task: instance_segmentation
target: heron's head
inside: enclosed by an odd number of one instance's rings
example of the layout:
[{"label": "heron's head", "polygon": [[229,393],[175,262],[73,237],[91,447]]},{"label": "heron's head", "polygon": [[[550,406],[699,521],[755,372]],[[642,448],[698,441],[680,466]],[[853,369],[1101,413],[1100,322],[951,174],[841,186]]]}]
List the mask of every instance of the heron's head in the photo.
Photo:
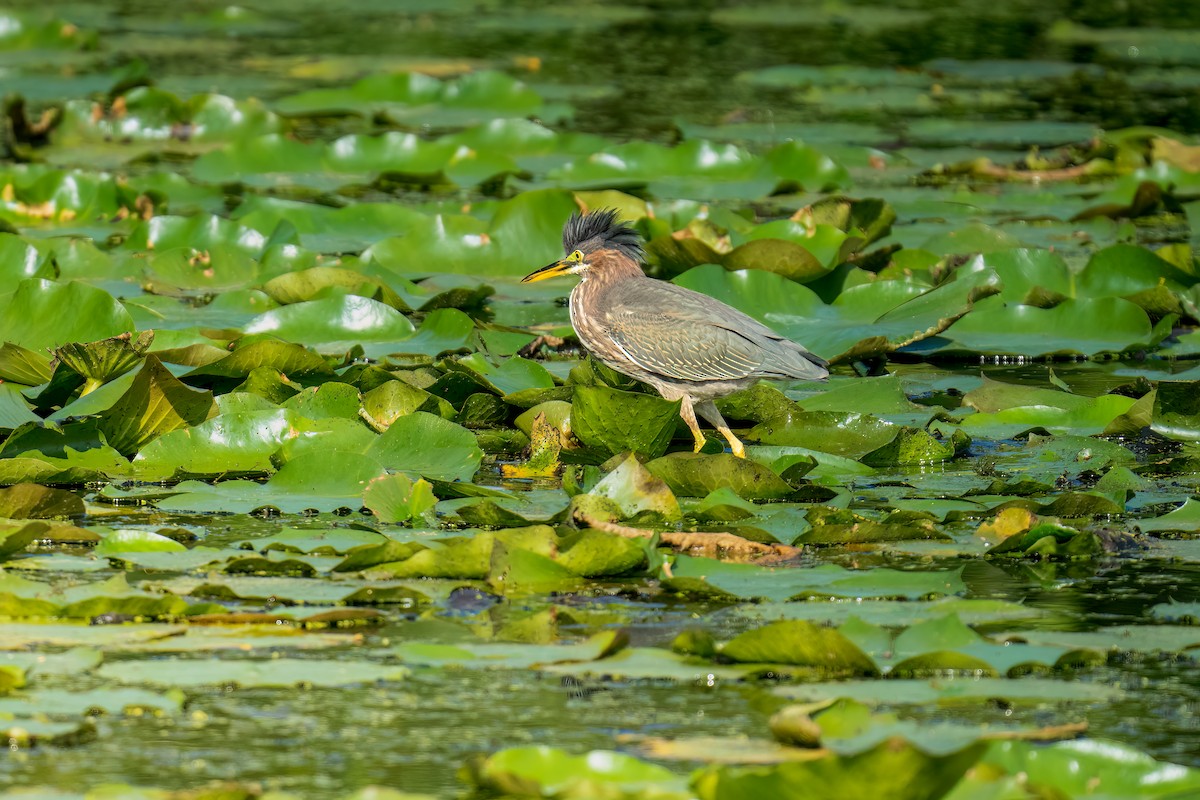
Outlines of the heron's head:
[{"label": "heron's head", "polygon": [[582,275],[594,267],[613,265],[631,267],[640,274],[640,264],[644,256],[640,235],[629,225],[618,221],[616,209],[603,209],[588,213],[577,213],[572,215],[565,224],[562,238],[565,257],[526,276],[521,282],[533,282],[562,275],[575,274]]}]

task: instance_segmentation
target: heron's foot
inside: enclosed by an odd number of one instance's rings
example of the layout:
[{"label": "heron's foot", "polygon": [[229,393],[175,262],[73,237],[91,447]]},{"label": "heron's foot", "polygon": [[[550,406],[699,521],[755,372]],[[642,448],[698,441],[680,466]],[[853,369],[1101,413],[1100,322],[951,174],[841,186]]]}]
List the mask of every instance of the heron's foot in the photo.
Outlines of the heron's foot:
[{"label": "heron's foot", "polygon": [[693,452],[696,453],[700,453],[705,446],[707,441],[702,435],[698,435],[694,437],[695,441]]},{"label": "heron's foot", "polygon": [[728,427],[721,426],[717,429],[729,444],[732,452],[736,457],[746,459],[746,452],[743,444],[733,433]]}]

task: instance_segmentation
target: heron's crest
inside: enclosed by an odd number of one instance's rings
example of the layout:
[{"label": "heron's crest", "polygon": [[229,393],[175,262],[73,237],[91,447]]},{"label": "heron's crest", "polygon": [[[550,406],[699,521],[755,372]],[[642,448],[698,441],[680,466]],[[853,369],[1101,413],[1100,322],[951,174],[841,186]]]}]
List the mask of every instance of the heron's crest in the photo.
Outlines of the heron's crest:
[{"label": "heron's crest", "polygon": [[587,254],[606,248],[616,250],[640,263],[645,258],[640,235],[628,224],[617,220],[618,212],[614,209],[601,209],[588,213],[576,213],[571,216],[564,227],[562,240],[565,253],[569,253],[577,249]]}]

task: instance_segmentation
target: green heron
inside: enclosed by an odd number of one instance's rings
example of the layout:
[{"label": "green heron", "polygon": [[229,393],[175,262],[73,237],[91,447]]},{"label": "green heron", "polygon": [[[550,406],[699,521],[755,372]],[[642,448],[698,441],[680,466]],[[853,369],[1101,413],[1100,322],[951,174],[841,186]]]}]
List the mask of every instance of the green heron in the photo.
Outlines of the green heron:
[{"label": "green heron", "polygon": [[626,224],[618,222],[616,210],[571,215],[563,230],[564,258],[526,276],[523,283],[575,273],[583,279],[570,293],[570,320],[580,340],[595,357],[617,371],[652,386],[667,400],[681,400],[680,414],[694,436],[696,453],[706,444],[695,417],[697,412],[721,433],[737,457],[745,458],[744,444],[730,430],[713,400],[750,386],[760,379],[824,380],[828,375],[827,362],[738,310],[711,297],[677,285],[647,277],[639,266],[644,254],[639,235]]}]

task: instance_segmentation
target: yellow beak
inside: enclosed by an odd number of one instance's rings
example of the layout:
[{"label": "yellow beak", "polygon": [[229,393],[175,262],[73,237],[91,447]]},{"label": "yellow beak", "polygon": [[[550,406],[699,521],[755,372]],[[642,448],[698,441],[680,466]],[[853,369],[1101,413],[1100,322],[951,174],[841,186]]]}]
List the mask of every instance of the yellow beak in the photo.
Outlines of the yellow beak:
[{"label": "yellow beak", "polygon": [[552,263],[529,274],[522,279],[522,283],[534,282],[546,279],[557,277],[568,273],[570,269],[576,266],[576,263],[564,258]]}]

